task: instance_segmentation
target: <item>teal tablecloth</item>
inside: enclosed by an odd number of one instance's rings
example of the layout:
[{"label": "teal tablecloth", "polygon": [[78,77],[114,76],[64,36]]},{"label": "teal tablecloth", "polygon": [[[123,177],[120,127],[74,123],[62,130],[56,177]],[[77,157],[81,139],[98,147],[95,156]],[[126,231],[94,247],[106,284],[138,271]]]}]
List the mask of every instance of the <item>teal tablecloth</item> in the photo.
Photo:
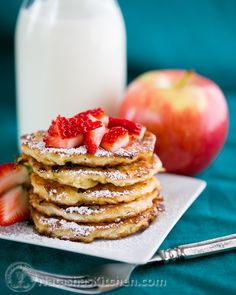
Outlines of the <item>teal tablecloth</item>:
[{"label": "teal tablecloth", "polygon": [[[230,127],[229,134],[225,147],[211,166],[203,173],[199,177],[206,180],[208,185],[205,191],[180,220],[160,247],[165,248],[182,244],[211,238],[232,233],[236,231],[236,96],[236,43],[235,39],[236,27],[236,21],[235,17],[236,5],[235,1],[205,1],[201,0],[195,1],[120,0],[127,26],[128,38],[129,77],[133,77],[143,71],[154,68],[174,67],[193,68],[215,80],[223,89],[227,98],[230,114]],[[234,252],[189,261],[163,265],[159,264],[139,267],[131,277],[139,283],[146,279],[163,280],[167,283],[162,287],[126,287],[113,293],[118,295],[135,294],[202,294],[236,294],[236,256]],[[5,2],[0,11],[0,34],[1,38],[0,55],[0,88],[1,92],[0,101],[0,162],[11,161],[17,155],[16,140],[16,127],[14,97],[14,79],[12,41],[11,37],[17,9],[9,7],[13,2]],[[13,262],[24,261],[39,269],[66,274],[76,274],[80,271],[90,268],[104,260],[51,249],[0,240],[0,295],[16,294],[7,288],[4,277],[6,268]],[[35,286],[29,294],[69,294],[69,293],[50,288]],[[11,8],[12,13],[12,18],[9,12]]]}]

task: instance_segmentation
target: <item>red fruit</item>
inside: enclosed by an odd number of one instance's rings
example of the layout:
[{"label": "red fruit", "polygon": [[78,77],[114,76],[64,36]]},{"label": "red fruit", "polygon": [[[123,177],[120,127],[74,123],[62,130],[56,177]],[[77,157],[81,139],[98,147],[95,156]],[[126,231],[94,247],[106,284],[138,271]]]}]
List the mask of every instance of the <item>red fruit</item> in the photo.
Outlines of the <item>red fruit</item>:
[{"label": "red fruit", "polygon": [[55,148],[62,148],[67,149],[80,146],[82,144],[83,140],[83,135],[81,135],[81,134],[75,137],[67,138],[63,139],[58,136],[52,136],[48,134],[44,139],[45,145],[46,147]]},{"label": "red fruit", "polygon": [[0,195],[11,188],[29,181],[29,175],[26,167],[22,165],[18,165],[15,163],[5,163],[7,164],[0,165]]},{"label": "red fruit", "polygon": [[51,124],[48,130],[48,134],[52,136],[56,136],[60,133],[59,132],[57,125],[56,120],[52,120]]},{"label": "red fruit", "polygon": [[109,119],[109,117],[107,116],[103,116],[103,118],[101,120],[105,126],[106,127],[108,127]]},{"label": "red fruit", "polygon": [[105,149],[109,151],[114,152],[123,147],[126,147],[129,143],[130,140],[128,130],[122,127],[112,127],[104,136],[101,143],[101,146]]},{"label": "red fruit", "polygon": [[55,121],[54,119],[48,131],[48,135],[44,138],[45,145],[46,147],[63,148],[71,148],[76,147],[81,145],[83,141],[83,136],[81,132],[80,128],[77,123],[77,119],[73,118],[67,118],[60,116],[58,116]]},{"label": "red fruit", "polygon": [[217,155],[222,147],[226,139],[229,123],[229,117],[227,103],[224,95],[218,86],[212,81],[196,73],[190,71],[174,70],[162,70],[160,71],[154,71],[143,74],[131,83],[128,88],[120,109],[120,116],[132,120],[138,121],[144,125],[157,136],[156,151],[167,171],[176,174],[194,175],[200,172],[210,165]]},{"label": "red fruit", "polygon": [[81,113],[77,115],[74,118],[75,121],[77,126],[80,131],[80,133],[84,134],[88,132],[97,128],[99,128],[103,126],[103,123],[91,115],[89,114]]},{"label": "red fruit", "polygon": [[102,119],[104,116],[104,110],[101,108],[95,108],[97,109],[88,110],[84,112],[82,112],[75,116],[84,116],[86,117],[87,115],[91,115],[97,119],[99,120],[103,120]]},{"label": "red fruit", "polygon": [[[103,123],[102,126],[96,129],[92,130],[87,133],[86,132],[85,139],[85,143],[87,150],[89,154],[95,154],[98,148],[99,147],[103,137],[106,132],[106,129]],[[101,122],[100,120],[99,122]]]},{"label": "red fruit", "polygon": [[87,111],[86,113],[85,111],[86,114],[91,115],[98,120],[102,121],[102,122],[105,126],[106,127],[108,126],[109,118],[108,116],[105,116],[104,110],[102,108],[98,108],[96,109]]},{"label": "red fruit", "polygon": [[0,196],[0,225],[2,226],[11,225],[17,222],[25,220],[29,218],[29,214],[28,195],[27,191],[22,188],[22,186],[18,186],[13,188],[1,195]]},{"label": "red fruit", "polygon": [[80,134],[80,130],[78,127],[74,118],[67,118],[60,116],[59,116],[54,120],[53,120],[50,127],[49,126],[48,134],[52,136],[58,136],[63,139],[68,138],[75,137],[79,135]]},{"label": "red fruit", "polygon": [[125,119],[110,117],[109,116],[109,121],[108,126],[109,128],[114,127],[123,127],[128,130],[130,134],[139,137],[137,138],[142,138],[146,130],[146,129],[142,124],[136,123],[136,122]]}]

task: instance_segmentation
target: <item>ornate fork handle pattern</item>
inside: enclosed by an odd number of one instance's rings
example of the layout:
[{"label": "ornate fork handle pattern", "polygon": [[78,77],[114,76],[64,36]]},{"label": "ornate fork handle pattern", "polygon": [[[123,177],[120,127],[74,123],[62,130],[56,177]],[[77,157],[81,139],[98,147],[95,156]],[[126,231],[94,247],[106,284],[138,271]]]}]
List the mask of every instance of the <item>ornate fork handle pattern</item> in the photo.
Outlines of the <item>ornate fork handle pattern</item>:
[{"label": "ornate fork handle pattern", "polygon": [[161,250],[157,253],[161,256],[162,260],[166,262],[171,261],[175,261],[177,259],[183,258],[185,255],[184,251],[181,248],[177,247],[175,248],[163,250]]},{"label": "ornate fork handle pattern", "polygon": [[[170,261],[174,261],[181,258],[188,259],[202,256],[209,255],[229,250],[236,249],[236,234],[232,234],[224,237],[208,240],[201,242],[183,245],[170,249],[162,250],[159,251],[158,254],[162,259],[162,260],[166,262]],[[151,261],[155,261],[155,256],[151,260]]]}]

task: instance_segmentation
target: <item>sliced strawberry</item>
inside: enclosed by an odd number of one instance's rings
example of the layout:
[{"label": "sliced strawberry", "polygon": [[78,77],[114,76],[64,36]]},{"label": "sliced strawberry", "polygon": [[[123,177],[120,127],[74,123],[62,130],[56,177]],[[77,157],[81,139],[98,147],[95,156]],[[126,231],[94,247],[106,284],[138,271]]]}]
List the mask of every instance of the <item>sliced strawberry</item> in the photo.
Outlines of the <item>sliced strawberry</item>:
[{"label": "sliced strawberry", "polygon": [[[105,116],[104,111],[102,108],[98,108],[96,109],[90,110],[83,112],[80,113],[75,116],[75,118],[79,118],[80,122],[83,121],[87,121],[89,117],[90,119],[91,117],[91,116],[96,119],[102,122],[105,126],[106,128],[108,125],[109,117],[107,116]],[[84,127],[86,128],[83,132],[85,133],[89,131],[88,129],[92,130],[101,126],[96,126],[90,122],[88,123],[91,124],[91,126],[95,126],[95,128],[92,128],[91,129],[90,125],[88,127]],[[88,124],[87,122],[86,124]],[[98,124],[97,122],[96,124]]]},{"label": "sliced strawberry", "polygon": [[102,119],[101,120],[105,126],[106,127],[108,127],[109,119],[109,117],[104,115]]},{"label": "sliced strawberry", "polygon": [[[106,132],[106,129],[103,123],[102,122],[102,126],[93,130],[92,130],[85,134],[85,143],[87,150],[89,154],[95,154],[98,148],[99,147],[103,137]],[[100,120],[99,122],[101,122]]]},{"label": "sliced strawberry", "polygon": [[88,132],[97,128],[99,128],[103,126],[103,123],[99,120],[98,120],[90,114],[81,113],[77,115],[74,118],[75,121],[77,126],[80,131],[80,133],[84,134]]},{"label": "sliced strawberry", "polygon": [[123,127],[128,130],[130,134],[136,137],[141,138],[142,138],[146,130],[146,129],[142,124],[138,123],[125,119],[110,117],[109,116],[109,121],[108,126],[109,128],[114,127]]},{"label": "sliced strawberry", "polygon": [[80,146],[83,142],[83,135],[81,135],[81,134],[75,137],[67,138],[63,139],[59,136],[52,136],[48,134],[44,139],[45,145],[46,147],[55,148],[62,148],[67,149]]},{"label": "sliced strawberry", "polygon": [[52,120],[51,124],[48,130],[48,134],[50,134],[52,136],[57,136],[59,133],[58,126],[57,128],[56,120]]},{"label": "sliced strawberry", "polygon": [[142,139],[143,138],[146,131],[146,127],[142,126],[141,131],[140,130],[139,134],[133,134],[134,137],[140,139]]},{"label": "sliced strawberry", "polygon": [[77,123],[77,119],[73,118],[67,118],[60,116],[59,116],[54,120],[53,120],[51,125],[48,131],[48,135],[44,138],[45,145],[46,147],[59,148],[67,148],[65,149],[76,147],[81,145],[83,141],[83,136]]},{"label": "sliced strawberry", "polygon": [[105,149],[109,151],[114,152],[123,147],[126,147],[129,143],[130,140],[128,130],[122,127],[112,127],[104,136],[101,143],[101,146]]},{"label": "sliced strawberry", "polygon": [[52,136],[58,136],[63,139],[68,138],[70,138],[78,136],[80,133],[80,131],[76,123],[76,120],[73,118],[66,118],[62,116],[59,115],[56,119],[52,121],[50,128],[49,126],[48,134]]},{"label": "sliced strawberry", "polygon": [[1,195],[0,196],[0,225],[2,226],[11,225],[17,222],[25,220],[29,218],[29,214],[28,195],[27,191],[22,188],[22,186],[18,186],[11,189],[5,193]]},{"label": "sliced strawberry", "polygon": [[105,126],[106,127],[108,126],[109,118],[110,117],[106,116],[104,110],[101,108],[96,108],[98,109],[89,110],[86,112],[85,112],[86,114],[91,115],[98,120],[102,121],[102,122]]},{"label": "sliced strawberry", "polygon": [[82,116],[91,115],[97,119],[99,120],[103,120],[102,119],[104,116],[104,110],[101,108],[95,108],[97,109],[88,110],[84,112],[82,112],[75,116]]},{"label": "sliced strawberry", "polygon": [[22,165],[18,165],[15,163],[8,163],[0,165],[0,194],[1,194],[11,188],[24,183],[29,182],[29,175],[28,171],[26,167]]},{"label": "sliced strawberry", "polygon": [[92,116],[99,120],[103,120],[102,119],[104,116],[104,110],[101,108],[97,108],[95,109],[89,110],[88,109],[87,114],[93,115]]}]

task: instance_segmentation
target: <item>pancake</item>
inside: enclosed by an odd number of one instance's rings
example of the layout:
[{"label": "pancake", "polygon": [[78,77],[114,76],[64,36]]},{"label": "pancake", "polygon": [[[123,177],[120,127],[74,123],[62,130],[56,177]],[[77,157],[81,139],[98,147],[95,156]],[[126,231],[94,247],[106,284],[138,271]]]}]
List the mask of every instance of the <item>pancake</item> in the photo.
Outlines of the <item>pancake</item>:
[{"label": "pancake", "polygon": [[54,216],[62,218],[66,220],[77,222],[88,223],[94,223],[107,222],[118,221],[127,218],[135,216],[146,210],[152,208],[154,200],[158,198],[159,191],[155,190],[154,191],[129,203],[122,203],[114,205],[93,205],[71,206],[69,207],[61,206],[51,203],[39,198],[37,194],[30,194],[30,203],[33,208],[44,215],[49,216]]},{"label": "pancake", "polygon": [[75,241],[86,242],[91,242],[96,239],[117,239],[125,237],[146,229],[150,224],[160,213],[157,206],[157,200],[153,207],[147,210],[136,216],[125,219],[118,222],[104,223],[95,224],[95,223],[86,224],[69,221],[59,218],[52,217],[48,217],[42,214],[35,209],[31,208],[31,215],[37,231],[42,234],[57,238]]},{"label": "pancake", "polygon": [[54,181],[46,180],[33,173],[31,177],[31,181],[33,188],[33,192],[38,195],[45,200],[59,205],[66,205],[70,206],[82,204],[96,204],[100,205],[111,204],[116,204],[122,202],[130,202],[136,199],[141,196],[145,195],[151,192],[156,188],[159,192],[161,189],[160,185],[155,176],[143,182],[137,183],[131,186],[118,187],[111,184],[105,184],[103,185],[99,184],[92,188],[85,190],[79,189],[65,185],[62,185]]},{"label": "pancake", "polygon": [[142,140],[137,139],[133,140],[132,144],[113,153],[105,150],[103,148],[99,148],[95,155],[89,154],[88,155],[87,150],[84,145],[77,148],[64,149],[62,148],[46,148],[43,139],[47,131],[38,131],[38,132],[23,136],[22,139],[22,149],[23,153],[36,159],[37,161],[46,165],[64,165],[69,162],[75,164],[88,166],[92,167],[101,166],[112,166],[116,165],[127,164],[149,157],[153,154],[156,139],[155,135],[149,132],[146,132]]},{"label": "pancake", "polygon": [[78,188],[87,189],[95,186],[99,183],[103,184],[110,183],[116,186],[125,186],[132,185],[139,182],[142,182],[150,178],[159,171],[163,170],[162,169],[162,164],[159,158],[155,154],[152,157],[132,163],[128,165],[124,165],[112,167],[89,167],[73,165],[63,166],[50,166],[41,164],[31,157],[28,158],[29,163],[31,164],[34,172],[41,177],[45,179],[56,181],[61,184],[63,184]]}]

